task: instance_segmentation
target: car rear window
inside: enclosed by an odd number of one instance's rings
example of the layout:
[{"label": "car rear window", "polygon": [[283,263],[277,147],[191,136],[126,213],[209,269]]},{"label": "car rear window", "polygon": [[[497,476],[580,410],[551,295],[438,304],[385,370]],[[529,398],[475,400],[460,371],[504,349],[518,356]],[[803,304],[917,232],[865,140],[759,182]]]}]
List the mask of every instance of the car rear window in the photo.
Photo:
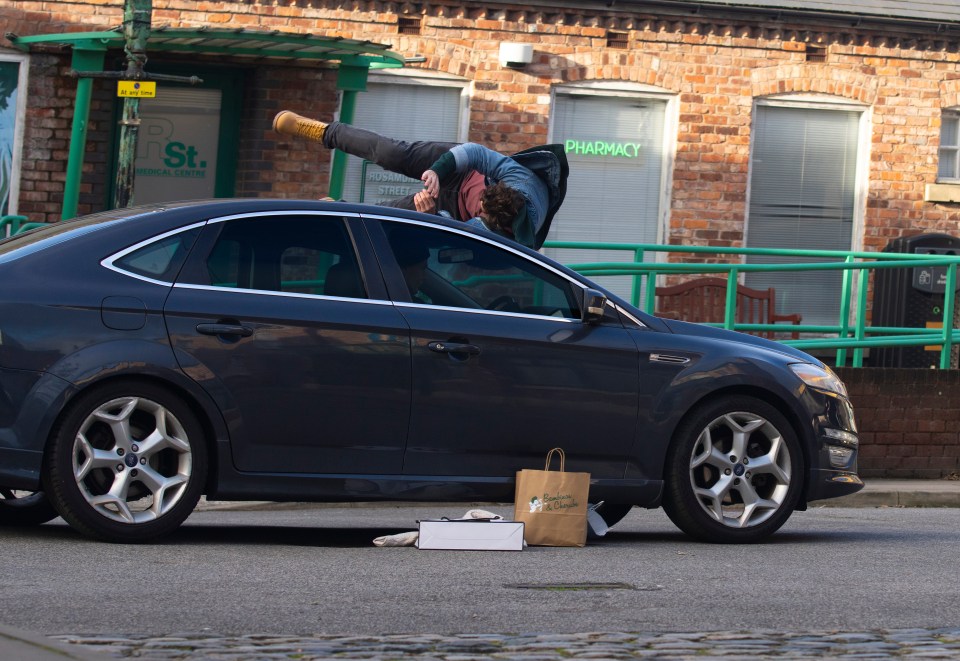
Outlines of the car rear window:
[{"label": "car rear window", "polygon": [[128,272],[164,282],[173,282],[183,264],[190,249],[200,232],[199,228],[196,228],[165,237],[141,247],[112,262],[115,267]]}]

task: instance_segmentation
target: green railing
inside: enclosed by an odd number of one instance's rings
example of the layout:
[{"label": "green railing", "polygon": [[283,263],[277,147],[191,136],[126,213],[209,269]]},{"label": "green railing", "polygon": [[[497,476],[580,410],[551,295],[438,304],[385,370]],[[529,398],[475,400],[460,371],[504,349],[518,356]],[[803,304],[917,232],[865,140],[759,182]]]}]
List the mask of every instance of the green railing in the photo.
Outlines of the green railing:
[{"label": "green railing", "polygon": [[[835,325],[790,325],[788,330],[814,336],[803,339],[788,339],[781,342],[804,350],[837,349],[836,365],[847,365],[848,350],[853,350],[851,365],[862,368],[864,349],[897,346],[940,346],[940,368],[949,369],[952,346],[960,342],[960,331],[954,330],[954,317],[958,256],[933,256],[927,254],[815,250],[794,250],[763,248],[735,248],[704,246],[668,246],[656,244],[622,244],[595,242],[550,241],[544,248],[632,252],[633,262],[570,263],[569,267],[587,276],[629,276],[632,280],[630,301],[640,308],[642,297],[644,310],[653,314],[658,274],[726,274],[728,285],[726,293],[724,323],[710,324],[737,331],[785,331],[784,325],[736,323],[736,286],[741,272],[838,270],[843,272],[838,321]],[[923,267],[945,267],[946,278],[941,329],[867,326],[868,273],[877,269]],[[769,264],[644,262],[648,253],[684,253],[692,255],[731,255],[739,257],[760,256],[790,258],[796,262]],[[833,260],[812,262],[804,259]]]},{"label": "green railing", "polygon": [[[838,321],[833,325],[801,324],[788,326],[789,333],[807,334],[806,338],[780,340],[786,344],[805,350],[836,349],[836,365],[847,365],[848,351],[852,350],[852,366],[862,368],[864,349],[897,346],[940,346],[940,368],[949,369],[952,347],[960,344],[960,331],[954,328],[955,297],[959,256],[933,256],[926,254],[817,250],[798,250],[701,246],[670,246],[657,244],[549,241],[544,248],[621,252],[626,251],[632,255],[634,261],[583,263],[568,264],[571,268],[588,276],[627,276],[631,278],[630,302],[650,313],[655,309],[657,276],[671,274],[725,274],[728,282],[723,323],[709,324],[731,330],[747,332],[785,332],[788,328],[781,324],[736,323],[736,287],[741,273],[780,271],[842,271]],[[877,269],[940,267],[945,269],[945,288],[941,328],[867,326],[868,273]],[[787,258],[798,261],[789,263],[753,264],[740,261],[733,263],[696,263],[646,262],[647,254],[682,253],[692,255],[730,255],[741,259],[752,256]],[[7,215],[0,217],[0,236],[9,236],[47,224],[27,221],[25,216]],[[832,260],[812,262],[803,259]]]},{"label": "green railing", "polygon": [[39,227],[44,227],[47,223],[29,222],[27,216],[13,215],[5,215],[0,218],[0,238],[10,236]]}]

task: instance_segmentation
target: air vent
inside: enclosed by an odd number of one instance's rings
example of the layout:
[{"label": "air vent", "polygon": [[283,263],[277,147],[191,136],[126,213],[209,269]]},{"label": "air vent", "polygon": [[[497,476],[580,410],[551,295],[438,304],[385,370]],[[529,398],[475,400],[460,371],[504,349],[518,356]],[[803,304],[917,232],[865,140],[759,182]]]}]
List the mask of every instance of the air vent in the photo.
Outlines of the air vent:
[{"label": "air vent", "polygon": [[607,33],[607,48],[628,49],[628,32],[620,31],[609,30]]},{"label": "air vent", "polygon": [[400,16],[398,19],[398,34],[406,34],[417,35],[421,34],[422,21],[422,17]]},{"label": "air vent", "polygon": [[821,63],[826,62],[827,58],[827,49],[825,46],[806,44],[806,62]]},{"label": "air vent", "polygon": [[666,354],[652,353],[649,356],[649,362],[658,362],[674,364],[685,364],[691,361],[689,357]]}]

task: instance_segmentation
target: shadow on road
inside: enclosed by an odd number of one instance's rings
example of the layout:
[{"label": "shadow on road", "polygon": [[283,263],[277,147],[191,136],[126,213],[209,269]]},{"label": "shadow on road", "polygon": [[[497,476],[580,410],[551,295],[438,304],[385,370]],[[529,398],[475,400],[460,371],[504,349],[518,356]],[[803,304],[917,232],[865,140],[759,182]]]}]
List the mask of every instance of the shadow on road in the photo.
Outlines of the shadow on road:
[{"label": "shadow on road", "polygon": [[[376,537],[414,531],[415,526],[399,527],[365,526],[340,527],[291,525],[256,525],[233,523],[213,525],[187,522],[171,534],[149,545],[241,545],[300,546],[334,548],[373,548]],[[817,530],[801,531],[781,530],[763,542],[759,546],[809,545],[828,542],[832,544],[858,544],[902,541],[902,533],[898,531],[881,531]],[[698,542],[678,531],[657,529],[649,531],[613,530],[602,538],[589,540],[586,548],[606,548],[660,545],[675,545],[681,549],[693,547],[718,548],[723,546]],[[0,528],[0,538],[24,541],[62,541],[71,539],[83,543],[102,543],[84,537],[58,520],[38,527],[16,528],[12,527]],[[912,536],[921,538],[926,534],[922,531],[915,531]],[[936,536],[930,532],[931,540]]]}]

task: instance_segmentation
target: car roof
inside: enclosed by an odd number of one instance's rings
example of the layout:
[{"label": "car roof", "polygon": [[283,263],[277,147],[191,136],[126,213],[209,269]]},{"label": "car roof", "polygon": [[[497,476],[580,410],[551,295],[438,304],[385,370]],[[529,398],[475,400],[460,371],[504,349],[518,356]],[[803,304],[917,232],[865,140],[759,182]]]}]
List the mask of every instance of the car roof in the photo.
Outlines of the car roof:
[{"label": "car roof", "polygon": [[[477,234],[515,250],[528,251],[526,247],[511,240],[438,215],[426,214],[411,210],[367,204],[327,200],[264,198],[219,198],[155,203],[94,213],[55,223],[0,240],[0,260],[15,253],[22,255],[69,238],[67,235],[96,233],[109,227],[123,227],[125,231],[133,229],[132,222],[136,223],[137,234],[163,233],[196,222],[233,215],[254,214],[261,212],[320,212],[362,215],[368,217],[379,216],[415,220]],[[541,257],[536,251],[529,251]]]},{"label": "car roof", "polygon": [[451,222],[440,216],[426,215],[415,211],[371,205],[327,200],[255,198],[218,198],[154,203],[98,212],[50,224],[13,237],[8,237],[5,242],[18,238],[22,243],[28,235],[48,237],[80,228],[88,228],[136,219],[164,218],[175,224],[175,220],[194,215],[197,220],[235,214],[254,213],[261,211],[324,211],[348,214],[387,215],[447,225]]}]

